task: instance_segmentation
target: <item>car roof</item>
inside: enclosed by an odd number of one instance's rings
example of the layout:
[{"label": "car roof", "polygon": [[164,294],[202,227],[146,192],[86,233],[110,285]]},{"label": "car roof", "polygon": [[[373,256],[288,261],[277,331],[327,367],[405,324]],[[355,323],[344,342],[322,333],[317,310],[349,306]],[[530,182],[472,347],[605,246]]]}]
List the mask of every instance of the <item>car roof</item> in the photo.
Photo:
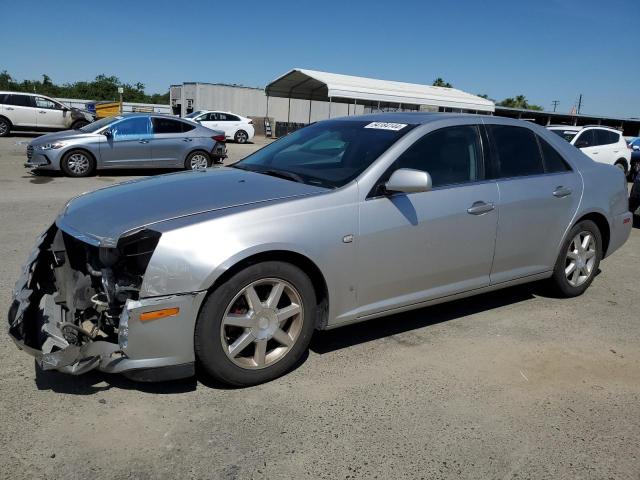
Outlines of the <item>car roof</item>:
[{"label": "car roof", "polygon": [[591,129],[595,128],[604,129],[618,133],[621,132],[616,128],[604,125],[586,125],[582,126],[568,125],[548,125],[547,128],[553,130],[558,130],[573,131],[578,132],[587,129]]},{"label": "car roof", "polygon": [[0,91],[0,94],[14,94],[18,95],[37,96],[51,98],[50,96],[45,94],[39,93],[22,92],[14,91]]},{"label": "car roof", "polygon": [[481,122],[485,122],[489,123],[492,119],[497,120],[501,123],[512,123],[515,125],[529,124],[531,123],[507,117],[474,114],[439,112],[383,112],[353,116],[339,117],[333,118],[330,120],[363,121],[415,124],[425,124],[437,121],[453,119],[475,119]]}]

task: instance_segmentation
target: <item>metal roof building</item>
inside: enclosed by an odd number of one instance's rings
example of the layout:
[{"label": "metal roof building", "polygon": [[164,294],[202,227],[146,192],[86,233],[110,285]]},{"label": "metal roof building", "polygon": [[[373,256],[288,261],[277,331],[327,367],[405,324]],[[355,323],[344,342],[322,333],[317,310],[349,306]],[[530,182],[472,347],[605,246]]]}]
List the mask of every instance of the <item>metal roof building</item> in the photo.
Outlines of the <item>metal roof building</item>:
[{"label": "metal roof building", "polygon": [[492,101],[457,89],[410,83],[383,80],[295,68],[269,83],[265,88],[266,97],[279,97],[302,100],[347,103],[363,106],[378,110],[388,108],[404,110],[419,110],[422,106],[434,107],[447,111],[459,111],[483,113],[493,113],[496,107]]}]

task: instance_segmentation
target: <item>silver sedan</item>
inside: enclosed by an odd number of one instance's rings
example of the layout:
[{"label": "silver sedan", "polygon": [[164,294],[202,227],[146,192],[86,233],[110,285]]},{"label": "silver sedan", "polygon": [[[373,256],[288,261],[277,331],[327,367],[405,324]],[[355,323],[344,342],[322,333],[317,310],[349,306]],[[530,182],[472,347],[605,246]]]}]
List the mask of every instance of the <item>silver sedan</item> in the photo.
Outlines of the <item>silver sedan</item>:
[{"label": "silver sedan", "polygon": [[616,251],[629,237],[631,226],[624,175],[618,168],[594,162],[565,141],[537,125],[499,117],[418,113],[374,115],[327,120],[304,128],[269,145],[232,166],[149,178],[102,189],[73,199],[38,240],[18,282],[9,315],[10,334],[20,348],[35,356],[42,368],[78,374],[95,368],[146,380],[192,376],[197,361],[209,375],[232,385],[252,385],[272,379],[292,369],[307,349],[314,330],[332,328],[536,280],[546,280],[562,297],[580,296],[593,282],[601,260]]},{"label": "silver sedan", "polygon": [[83,177],[91,175],[98,169],[121,168],[172,168],[201,169],[221,160],[226,156],[225,138],[224,132],[212,130],[192,122],[168,116],[142,113],[120,115],[103,119],[78,129],[49,134],[37,138],[30,142],[27,148],[27,158],[26,167],[42,170],[60,170],[71,177]]}]

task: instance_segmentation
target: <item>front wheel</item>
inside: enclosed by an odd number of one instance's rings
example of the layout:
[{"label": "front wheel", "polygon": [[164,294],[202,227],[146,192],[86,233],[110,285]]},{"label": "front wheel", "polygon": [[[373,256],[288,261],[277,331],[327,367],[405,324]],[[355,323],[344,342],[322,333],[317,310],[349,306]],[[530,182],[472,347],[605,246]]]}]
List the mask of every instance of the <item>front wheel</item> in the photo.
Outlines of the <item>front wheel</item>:
[{"label": "front wheel", "polygon": [[207,152],[201,151],[190,152],[185,161],[185,169],[190,170],[202,170],[207,168],[211,166],[211,160],[210,156]]},{"label": "front wheel", "polygon": [[306,274],[293,265],[282,262],[270,261],[252,265],[236,274],[209,295],[199,313],[195,330],[194,345],[197,358],[204,370],[216,380],[235,386],[249,386],[275,379],[288,371],[298,362],[307,349],[315,327],[316,299],[313,286]]},{"label": "front wheel", "polygon": [[626,160],[622,159],[619,159],[614,165],[622,171],[625,175],[626,176],[628,175],[628,171],[627,164]]},{"label": "front wheel", "polygon": [[94,158],[88,152],[81,150],[72,150],[63,157],[60,164],[61,168],[65,174],[71,177],[87,177],[93,174],[96,168],[96,163]]},{"label": "front wheel", "polygon": [[591,284],[597,272],[602,255],[602,240],[600,231],[595,223],[589,220],[584,220],[575,225],[569,233],[562,247],[555,265],[551,283],[557,294],[566,297],[573,297],[581,295]]}]

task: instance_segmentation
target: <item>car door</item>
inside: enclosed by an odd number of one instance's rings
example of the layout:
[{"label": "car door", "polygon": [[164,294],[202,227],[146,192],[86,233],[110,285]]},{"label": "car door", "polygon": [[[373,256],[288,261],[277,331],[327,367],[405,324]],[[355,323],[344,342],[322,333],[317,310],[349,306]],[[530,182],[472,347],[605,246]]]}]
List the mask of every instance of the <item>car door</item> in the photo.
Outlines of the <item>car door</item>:
[{"label": "car door", "polygon": [[109,129],[111,134],[105,137],[100,143],[100,157],[103,167],[109,168],[130,167],[148,167],[152,166],[151,148],[151,129],[149,116],[130,116],[118,122],[111,125]]},{"label": "car door", "polygon": [[163,117],[152,117],[153,136],[151,142],[151,151],[154,165],[161,168],[167,168],[183,166],[185,158],[191,150],[193,143],[193,138],[185,132],[189,130],[193,130],[194,126],[182,121]]},{"label": "car door", "polygon": [[33,100],[33,96],[20,94],[8,94],[4,108],[5,115],[9,118],[13,125],[21,127],[37,127],[36,113],[35,104]]},{"label": "car door", "polygon": [[205,113],[195,118],[194,120],[204,126],[211,129],[217,129],[217,113],[213,112],[208,112],[210,113]]},{"label": "car door", "polygon": [[553,147],[549,142],[526,127],[507,125],[487,125],[491,145],[492,159],[489,175],[497,180],[499,191],[498,213],[499,218],[494,259],[491,274],[491,283],[495,284],[542,273],[553,269],[562,239],[576,212],[582,193],[582,183],[579,176]]},{"label": "car door", "polygon": [[36,106],[36,119],[38,128],[55,129],[63,129],[67,127],[65,124],[65,115],[66,113],[62,105],[45,97],[36,96],[34,98]]},{"label": "car door", "polygon": [[218,119],[217,124],[217,130],[224,131],[226,138],[233,138],[240,125],[240,119],[236,116],[231,114],[219,112],[217,114]]},{"label": "car door", "polygon": [[410,168],[426,171],[431,175],[433,188],[429,192],[386,195],[373,192],[360,205],[360,229],[358,239],[358,298],[362,316],[486,286],[489,282],[497,224],[497,213],[494,207],[498,200],[498,190],[495,181],[485,181],[482,143],[478,125],[459,125],[440,129],[426,134],[404,152],[380,180],[380,185],[398,168]]}]

